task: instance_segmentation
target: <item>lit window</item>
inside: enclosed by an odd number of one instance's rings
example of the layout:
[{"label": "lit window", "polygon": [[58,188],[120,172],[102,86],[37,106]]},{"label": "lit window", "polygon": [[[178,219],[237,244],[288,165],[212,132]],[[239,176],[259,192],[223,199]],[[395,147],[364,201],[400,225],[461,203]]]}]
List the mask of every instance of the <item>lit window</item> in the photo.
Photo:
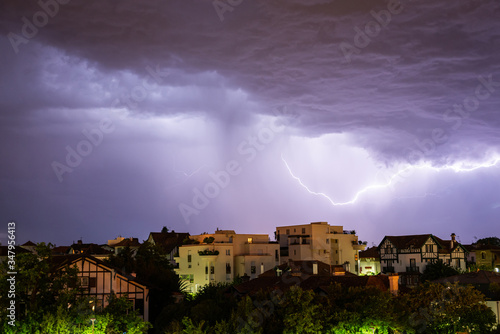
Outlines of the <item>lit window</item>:
[{"label": "lit window", "polygon": [[253,238],[251,237],[248,238],[248,243],[252,243],[253,242]]}]

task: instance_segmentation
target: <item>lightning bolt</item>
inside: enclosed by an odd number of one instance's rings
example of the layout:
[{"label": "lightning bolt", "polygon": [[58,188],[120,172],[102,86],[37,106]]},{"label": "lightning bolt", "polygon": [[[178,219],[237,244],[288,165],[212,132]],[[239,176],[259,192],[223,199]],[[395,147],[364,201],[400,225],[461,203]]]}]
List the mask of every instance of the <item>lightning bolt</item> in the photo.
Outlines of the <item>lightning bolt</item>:
[{"label": "lightning bolt", "polygon": [[387,182],[378,184],[370,185],[357,192],[351,200],[344,202],[336,202],[330,197],[324,193],[313,191],[303,183],[301,179],[294,174],[282,154],[281,158],[292,178],[296,180],[299,184],[311,194],[325,198],[334,206],[340,206],[354,204],[363,194],[372,190],[387,188],[394,184],[396,179],[403,176],[404,174],[414,170],[432,170],[438,172],[446,170],[450,170],[457,173],[464,172],[471,172],[481,168],[488,168],[493,167],[499,164],[500,158],[496,158],[493,160],[486,163],[478,164],[468,164],[448,165],[441,167],[434,167],[428,163],[415,166],[413,165],[409,165],[390,176]]}]

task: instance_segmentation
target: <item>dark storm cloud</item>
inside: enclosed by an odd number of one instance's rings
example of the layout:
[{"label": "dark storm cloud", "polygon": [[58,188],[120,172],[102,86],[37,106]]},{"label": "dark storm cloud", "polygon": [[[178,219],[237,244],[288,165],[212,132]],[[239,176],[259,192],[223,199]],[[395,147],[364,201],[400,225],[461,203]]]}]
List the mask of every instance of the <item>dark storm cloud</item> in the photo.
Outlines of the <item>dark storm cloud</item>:
[{"label": "dark storm cloud", "polygon": [[[286,212],[287,203],[303,199],[287,175],[279,156],[289,137],[308,139],[340,133],[352,147],[364,147],[367,156],[388,167],[401,162],[425,160],[439,166],[453,162],[487,159],[500,145],[498,106],[500,100],[499,3],[494,1],[310,1],[244,1],[219,14],[211,1],[126,1],[114,2],[62,1],[35,32],[23,27],[44,13],[38,1],[5,1],[0,4],[1,58],[0,94],[2,155],[12,160],[1,172],[7,211],[18,212],[30,205],[22,194],[30,194],[36,216],[50,216],[50,211],[58,211],[58,226],[68,225],[66,234],[76,227],[90,236],[81,225],[92,220],[118,231],[123,221],[126,226],[142,219],[153,226],[179,220],[178,203],[191,201],[193,188],[206,185],[208,170],[221,170],[231,159],[240,161],[244,172],[230,183],[244,192],[229,188],[198,216],[212,224],[218,220],[234,221],[241,210],[251,207],[247,220],[292,219],[297,213],[277,213],[271,208],[261,209],[270,197],[255,198],[263,190],[269,196],[277,189],[288,189],[288,194],[275,206]],[[59,183],[51,166],[54,160],[65,164],[68,145],[74,150],[85,137],[82,131],[96,129],[102,119],[110,119],[114,127],[82,162]],[[258,153],[256,160],[246,164],[246,155],[239,153],[266,125],[259,117],[276,115],[285,105],[290,112],[281,119],[289,127]],[[307,203],[333,218],[344,219],[354,212],[332,213],[328,203],[314,204],[319,200],[312,196]],[[401,216],[407,208],[398,202],[389,209]],[[311,210],[302,210],[300,219],[313,220]],[[384,215],[375,207],[366,208],[376,218]],[[318,177],[325,177],[319,166],[309,166]],[[320,155],[336,151],[335,140]],[[29,221],[30,215],[25,212],[17,216]],[[337,188],[349,188],[348,182]],[[90,212],[101,212],[100,218]]]}]

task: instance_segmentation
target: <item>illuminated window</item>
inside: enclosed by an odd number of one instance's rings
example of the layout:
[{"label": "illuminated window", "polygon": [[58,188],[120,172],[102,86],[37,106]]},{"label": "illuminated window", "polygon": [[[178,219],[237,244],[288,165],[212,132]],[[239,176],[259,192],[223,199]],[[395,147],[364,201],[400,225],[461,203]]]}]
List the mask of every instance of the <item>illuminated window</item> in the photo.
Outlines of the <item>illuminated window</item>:
[{"label": "illuminated window", "polygon": [[249,237],[248,239],[248,243],[252,243],[253,242],[253,238]]}]

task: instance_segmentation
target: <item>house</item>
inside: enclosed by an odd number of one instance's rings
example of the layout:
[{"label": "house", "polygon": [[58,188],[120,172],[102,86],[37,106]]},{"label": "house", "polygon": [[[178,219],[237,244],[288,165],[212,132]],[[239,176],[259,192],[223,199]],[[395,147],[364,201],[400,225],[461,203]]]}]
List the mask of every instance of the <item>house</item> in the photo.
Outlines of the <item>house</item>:
[{"label": "house", "polygon": [[21,245],[21,247],[33,253],[35,253],[37,245],[31,241],[30,240],[25,243]]},{"label": "house", "polygon": [[439,283],[443,284],[448,283],[457,283],[461,285],[471,285],[485,295],[487,299],[486,303],[496,315],[497,324],[500,325],[500,273],[483,270],[456,275],[432,281],[434,283]]},{"label": "house", "polygon": [[119,254],[121,252],[126,248],[129,248],[133,256],[134,254],[134,257],[138,250],[141,245],[138,240],[138,238],[134,238],[130,237],[131,238],[124,238],[120,241],[118,242],[113,244],[114,251],[115,255]]},{"label": "house", "polygon": [[296,261],[301,260],[317,260],[332,265],[345,265],[347,270],[354,273],[359,273],[359,251],[364,250],[366,246],[366,242],[360,242],[354,231],[350,231],[344,230],[342,226],[332,226],[325,222],[314,222],[309,224],[301,225],[281,226],[276,228],[275,236],[280,245],[280,255],[282,263],[287,263],[289,259]]},{"label": "house", "polygon": [[183,245],[183,241],[189,238],[190,234],[188,233],[177,233],[174,231],[170,232],[150,232],[149,236],[146,242],[158,246],[167,257],[172,265],[176,267],[176,263],[174,257],[178,255],[179,247]]},{"label": "house", "polygon": [[[323,294],[327,294],[330,286],[337,283],[345,287],[374,286],[384,291],[391,291],[394,295],[398,293],[398,275],[388,276],[384,275],[366,276],[358,276],[349,272],[342,271],[342,265],[331,266],[323,262],[315,260],[309,261],[295,261],[291,260],[288,264],[283,264],[260,275],[258,278],[233,286],[234,293],[239,296],[254,295],[261,291],[267,292],[276,291],[282,293],[294,286],[298,286],[305,290],[311,290],[317,293]],[[332,269],[335,267],[337,270]]]},{"label": "house", "polygon": [[464,245],[467,250],[468,250],[469,254],[467,259],[469,263],[474,264],[479,268],[483,268],[494,269],[498,272],[500,268],[500,246],[483,244],[472,244],[470,245]]},{"label": "house", "polygon": [[193,293],[197,292],[200,288],[210,283],[231,282],[238,276],[247,276],[252,279],[279,264],[279,245],[275,242],[270,242],[268,234],[236,234],[234,230],[218,230],[212,234],[207,233],[191,236],[189,242],[179,247],[179,254],[174,258],[178,265],[175,271],[187,284],[187,290]]},{"label": "house", "polygon": [[55,256],[53,259],[56,270],[63,270],[67,266],[71,267],[76,266],[79,270],[77,275],[80,281],[80,285],[83,290],[82,295],[94,298],[97,309],[106,307],[108,297],[113,293],[118,297],[125,296],[132,301],[133,307],[146,322],[149,318],[149,288],[145,283],[139,282],[133,275],[127,275],[120,270],[104,263],[104,262],[93,256],[85,254],[76,254],[78,255]]},{"label": "house", "polygon": [[429,263],[441,260],[445,263],[460,270],[465,271],[467,251],[461,244],[456,241],[455,234],[451,234],[451,240],[443,240],[431,234],[425,234],[421,235],[385,236],[378,247],[382,269],[381,271],[385,273],[399,273],[401,277],[401,285],[415,285],[419,283],[419,277]]},{"label": "house", "polygon": [[92,243],[84,244],[82,240],[78,240],[76,244],[75,243],[70,246],[66,254],[70,255],[79,254],[91,255],[96,258],[101,259],[106,259],[114,253],[97,244]]},{"label": "house", "polygon": [[375,275],[380,273],[381,271],[380,261],[380,257],[378,249],[375,245],[363,251],[359,251],[360,275]]},{"label": "house", "polygon": [[[14,258],[20,254],[27,253],[31,253],[31,251],[21,246],[15,246],[14,250],[9,253],[9,246],[0,246],[0,263],[4,263],[3,262],[8,260],[10,255],[11,256],[15,257]],[[12,260],[12,259],[13,258],[9,259]]]}]

